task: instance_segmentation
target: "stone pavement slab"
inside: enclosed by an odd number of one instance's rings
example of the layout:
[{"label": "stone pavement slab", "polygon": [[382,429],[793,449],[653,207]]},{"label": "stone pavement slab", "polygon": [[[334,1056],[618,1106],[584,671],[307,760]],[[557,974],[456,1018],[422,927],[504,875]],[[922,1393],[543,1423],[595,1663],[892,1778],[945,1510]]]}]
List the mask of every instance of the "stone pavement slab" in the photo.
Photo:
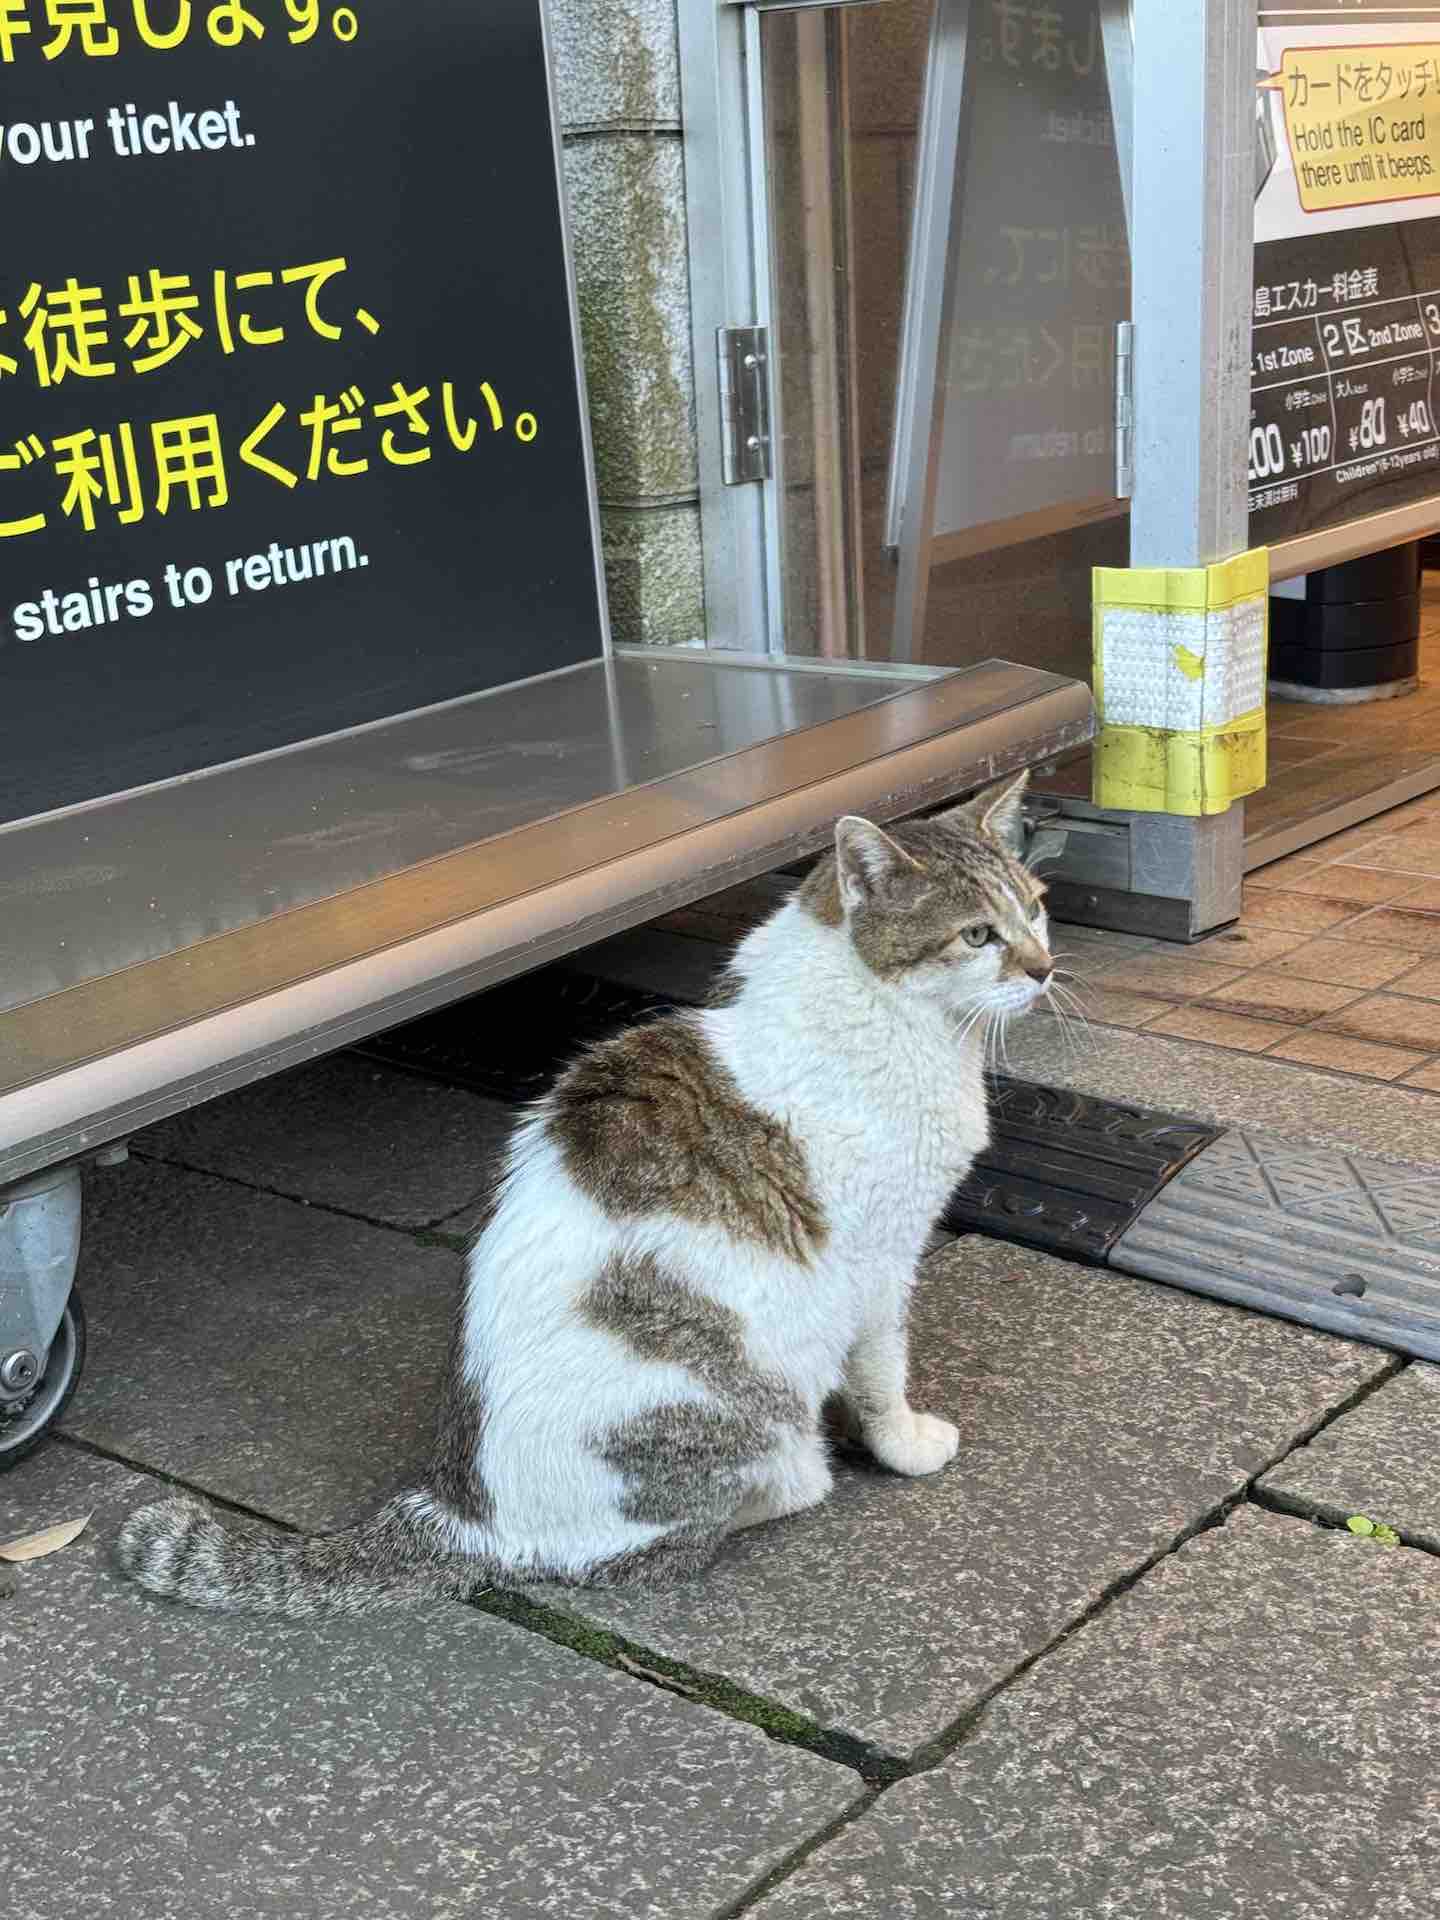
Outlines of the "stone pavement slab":
[{"label": "stone pavement slab", "polygon": [[157,1484],[58,1443],[0,1479],[0,1538],[96,1509],[89,1532],[54,1557],[6,1571],[0,1637],[6,1708],[0,1811],[7,1920],[132,1916],[141,1920],[451,1920],[622,1920],[706,1920],[853,1803],[861,1783],[847,1770],[771,1742],[764,1735],[458,1604],[371,1620],[303,1625],[211,1616],[156,1601],[121,1580],[107,1557],[121,1518]]},{"label": "stone pavement slab", "polygon": [[1011,1920],[1417,1920],[1435,1914],[1440,1858],[1440,1683],[1434,1658],[1440,1564],[1427,1554],[1384,1548],[1245,1506],[1225,1527],[1201,1534],[989,1706],[975,1733],[939,1769],[896,1786],[751,1910],[757,1920],[929,1920],[937,1914]]},{"label": "stone pavement slab", "polygon": [[1396,1528],[1404,1540],[1440,1554],[1440,1369],[1416,1362],[1263,1478],[1261,1490],[1288,1508],[1316,1515],[1338,1526],[1352,1515],[1363,1515]]},{"label": "stone pavement slab", "polygon": [[136,1152],[238,1180],[263,1189],[405,1228],[436,1226],[486,1192],[515,1119],[512,1109],[469,1092],[345,1054],[313,1062],[165,1120],[133,1137]]},{"label": "stone pavement slab", "polygon": [[936,1739],[1021,1664],[1051,1644],[1112,1588],[1214,1512],[1358,1389],[1396,1364],[1379,1351],[1100,1270],[1078,1268],[1034,1251],[971,1237],[927,1261],[916,1303],[911,1389],[915,1403],[960,1424],[960,1454],[939,1477],[907,1481],[862,1464],[846,1465],[823,1508],[739,1535],[699,1583],[655,1594],[542,1590],[546,1603],[709,1674],[719,1674],[882,1753],[906,1756]]},{"label": "stone pavement slab", "polygon": [[1242,1124],[1281,1134],[1295,1142],[1348,1147],[1384,1160],[1440,1162],[1440,1103],[1424,1092],[1143,1033],[1106,1028],[1092,1028],[1090,1039],[1067,1037],[1055,1020],[1042,1016],[1016,1022],[1007,1033],[1008,1070],[1020,1077],[1072,1088],[1108,1099],[1157,1106],[1178,1114],[1228,1125]]},{"label": "stone pavement slab", "polygon": [[90,1323],[87,1368],[62,1428],[139,1463],[188,1479],[226,1498],[313,1529],[349,1523],[377,1505],[423,1465],[439,1400],[450,1323],[458,1296],[462,1260],[455,1251],[210,1177],[136,1159],[120,1169],[87,1173],[85,1223],[77,1283]]}]

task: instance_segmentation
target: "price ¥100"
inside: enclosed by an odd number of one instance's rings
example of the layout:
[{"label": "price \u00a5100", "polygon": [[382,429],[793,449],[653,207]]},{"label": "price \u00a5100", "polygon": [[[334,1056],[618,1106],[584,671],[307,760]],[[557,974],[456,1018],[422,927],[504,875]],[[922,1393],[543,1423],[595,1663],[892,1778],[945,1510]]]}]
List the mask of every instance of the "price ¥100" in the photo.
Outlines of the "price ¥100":
[{"label": "price \u00a5100", "polygon": [[1328,424],[1305,427],[1289,443],[1287,464],[1287,448],[1278,423],[1252,428],[1249,455],[1249,479],[1251,483],[1281,477],[1287,469],[1302,470],[1326,465],[1331,458],[1332,432]]}]

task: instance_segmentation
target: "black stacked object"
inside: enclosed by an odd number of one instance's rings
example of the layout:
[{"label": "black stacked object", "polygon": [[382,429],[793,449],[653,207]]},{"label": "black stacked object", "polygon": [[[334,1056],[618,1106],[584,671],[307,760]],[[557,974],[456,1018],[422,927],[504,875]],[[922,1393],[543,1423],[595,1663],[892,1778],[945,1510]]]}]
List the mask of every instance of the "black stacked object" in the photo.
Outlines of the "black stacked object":
[{"label": "black stacked object", "polygon": [[1421,567],[1420,543],[1413,542],[1308,574],[1305,599],[1270,597],[1270,680],[1331,692],[1386,686],[1413,678],[1418,673]]}]

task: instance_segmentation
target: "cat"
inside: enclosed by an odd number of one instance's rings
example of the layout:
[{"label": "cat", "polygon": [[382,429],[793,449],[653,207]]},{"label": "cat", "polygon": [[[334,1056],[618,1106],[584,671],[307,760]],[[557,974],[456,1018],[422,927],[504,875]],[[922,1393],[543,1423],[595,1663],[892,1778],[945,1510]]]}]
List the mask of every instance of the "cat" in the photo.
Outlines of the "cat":
[{"label": "cat", "polygon": [[171,1498],[135,1512],[118,1539],[119,1564],[149,1590],[206,1607],[302,1615],[344,1613],[521,1583],[661,1584],[699,1574],[736,1529],[798,1513],[822,1501],[833,1484],[821,1408],[832,1394],[873,1458],[900,1475],[936,1474],[957,1452],[957,1427],[907,1402],[907,1301],[938,1211],[988,1139],[983,1030],[1033,1004],[1053,979],[1042,886],[1019,858],[1024,773],[949,811],[888,831],[852,815],[837,822],[833,846],[787,903],[741,941],[709,1004],[624,1031],[584,1052],[515,1128],[488,1215],[470,1250],[429,1478],[347,1532],[308,1537],[233,1530],[192,1498]]}]

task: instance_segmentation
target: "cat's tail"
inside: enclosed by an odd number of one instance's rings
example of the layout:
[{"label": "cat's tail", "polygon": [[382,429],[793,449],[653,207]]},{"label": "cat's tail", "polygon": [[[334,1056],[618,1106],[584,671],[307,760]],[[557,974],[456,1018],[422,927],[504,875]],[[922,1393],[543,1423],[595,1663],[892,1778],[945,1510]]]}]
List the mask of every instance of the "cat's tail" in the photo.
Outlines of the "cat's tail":
[{"label": "cat's tail", "polygon": [[214,1511],[189,1497],[175,1497],[138,1509],[123,1526],[115,1549],[120,1566],[131,1578],[154,1593],[216,1611],[255,1612],[294,1618],[357,1613],[409,1605],[428,1598],[463,1598],[485,1586],[493,1571],[480,1561],[448,1552],[414,1511],[413,1497],[399,1496],[372,1519],[341,1532],[311,1536],[235,1528],[222,1524]]}]

